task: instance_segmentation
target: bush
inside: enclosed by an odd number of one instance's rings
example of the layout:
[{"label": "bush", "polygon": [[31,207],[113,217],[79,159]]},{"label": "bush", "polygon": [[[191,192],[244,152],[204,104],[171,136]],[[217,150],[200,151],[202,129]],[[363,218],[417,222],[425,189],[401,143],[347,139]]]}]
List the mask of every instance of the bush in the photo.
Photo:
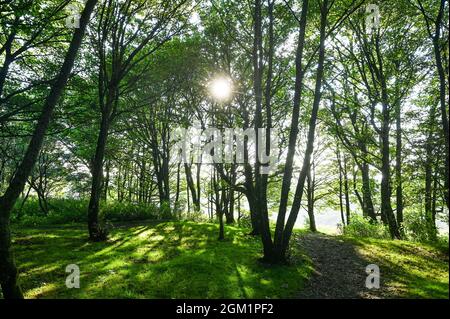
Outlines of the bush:
[{"label": "bush", "polygon": [[423,213],[418,210],[410,210],[405,212],[403,224],[405,236],[409,240],[420,242],[433,244],[439,246],[448,247],[448,234],[441,234],[437,233],[435,238],[429,236],[431,235],[428,232],[428,227],[426,219]]},{"label": "bush", "polygon": [[26,217],[36,217],[43,216],[43,212],[42,212],[37,199],[35,198],[29,198],[23,206],[21,209],[22,201],[22,199],[17,200],[15,205],[11,213],[11,218],[13,221],[17,219],[22,216],[25,218]]},{"label": "bush", "polygon": [[250,214],[250,212],[243,210],[241,210],[241,217],[238,222],[239,227],[245,228],[252,229],[252,224]]},{"label": "bush", "polygon": [[172,218],[172,214],[169,202],[163,202],[160,207],[159,210],[159,214],[161,219],[170,219]]},{"label": "bush", "polygon": [[179,214],[179,219],[182,220],[198,222],[211,222],[211,221],[208,216],[200,211],[192,211],[188,212],[184,211]]},{"label": "bush", "polygon": [[428,236],[426,220],[424,216],[417,210],[412,210],[410,211],[406,211],[404,215],[404,219],[403,223],[404,231],[408,239],[415,241],[421,242],[425,242],[429,240]]},{"label": "bush", "polygon": [[131,203],[109,202],[108,203],[101,205],[101,215],[103,219],[114,221],[129,221],[134,220],[155,219],[162,218],[158,212],[158,208],[154,205],[135,204]]},{"label": "bush", "polygon": [[[28,226],[48,224],[87,223],[87,217],[88,201],[76,199],[49,199],[49,214],[44,214],[40,209],[37,198],[30,197],[21,210],[20,207],[22,202],[18,201],[12,211],[12,222]],[[148,205],[128,203],[123,203],[113,201],[100,204],[100,215],[102,219],[109,221],[125,221],[151,219],[165,218],[166,214],[161,212],[155,205]]]},{"label": "bush", "polygon": [[49,210],[48,214],[44,214],[40,208],[38,203],[38,199],[34,197],[30,197],[21,209],[21,202],[18,201],[12,211],[12,221],[18,223],[25,225],[56,224],[80,222],[87,222],[87,211],[88,203],[86,200],[66,199],[49,199]]},{"label": "bush", "polygon": [[380,223],[374,223],[370,222],[370,219],[357,214],[353,214],[350,220],[351,220],[350,224],[343,227],[341,225],[340,229],[343,234],[354,237],[365,238],[390,239],[390,235],[387,226]]}]

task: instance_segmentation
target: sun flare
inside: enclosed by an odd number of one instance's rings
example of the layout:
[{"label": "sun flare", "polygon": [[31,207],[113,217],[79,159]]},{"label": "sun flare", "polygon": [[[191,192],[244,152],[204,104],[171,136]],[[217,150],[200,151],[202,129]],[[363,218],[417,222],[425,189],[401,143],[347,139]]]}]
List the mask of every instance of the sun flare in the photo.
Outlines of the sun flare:
[{"label": "sun flare", "polygon": [[214,78],[210,83],[209,88],[212,97],[219,101],[223,101],[228,99],[231,97],[232,93],[232,83],[230,79],[225,77]]}]

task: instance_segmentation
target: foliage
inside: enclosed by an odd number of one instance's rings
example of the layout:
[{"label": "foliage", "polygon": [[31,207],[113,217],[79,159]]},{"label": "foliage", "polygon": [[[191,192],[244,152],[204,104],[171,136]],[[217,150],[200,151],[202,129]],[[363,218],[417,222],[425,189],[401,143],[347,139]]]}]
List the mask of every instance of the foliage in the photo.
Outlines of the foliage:
[{"label": "foliage", "polygon": [[[12,216],[12,222],[27,226],[46,225],[87,222],[87,210],[88,200],[64,199],[53,198],[49,200],[50,212],[45,215],[42,213],[36,198],[33,197],[28,199],[20,211],[21,202],[17,203],[13,210]],[[101,214],[104,220],[109,221],[124,221],[154,219],[167,219],[167,214],[164,210],[160,211],[157,206],[113,201],[109,201],[103,204]]]},{"label": "foliage", "polygon": [[179,218],[181,220],[197,222],[206,222],[210,221],[208,217],[203,213],[199,211],[182,211]]},{"label": "foliage", "polygon": [[409,210],[405,213],[403,225],[406,238],[409,240],[425,243],[429,243],[440,246],[448,250],[449,244],[449,238],[448,233],[432,238],[430,238],[430,233],[428,230],[428,226],[425,217],[421,211],[417,210]]},{"label": "foliage", "polygon": [[368,238],[389,239],[390,237],[389,232],[386,226],[379,223],[372,223],[369,219],[358,214],[353,214],[351,217],[351,223],[343,227],[343,229],[341,225],[341,231],[344,235],[351,236],[359,238]]},{"label": "foliage", "polygon": [[427,224],[425,218],[421,212],[417,210],[410,210],[405,213],[404,220],[404,229],[405,233],[409,239],[416,241],[422,242],[426,242],[430,239],[428,237]]},{"label": "foliage", "polygon": [[239,226],[245,228],[250,228],[251,226],[250,212],[247,212],[243,210],[241,210],[241,217],[238,222]]}]

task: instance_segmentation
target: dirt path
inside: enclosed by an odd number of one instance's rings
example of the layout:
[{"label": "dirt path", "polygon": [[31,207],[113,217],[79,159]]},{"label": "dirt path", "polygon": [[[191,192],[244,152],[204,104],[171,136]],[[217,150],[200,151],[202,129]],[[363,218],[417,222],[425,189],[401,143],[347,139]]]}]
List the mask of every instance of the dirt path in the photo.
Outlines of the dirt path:
[{"label": "dirt path", "polygon": [[314,266],[314,272],[311,279],[308,281],[298,298],[314,299],[333,298],[331,299],[346,298],[377,298],[381,295],[379,291],[370,290],[364,286],[367,275],[365,271],[366,266],[371,263],[363,259],[355,249],[353,245],[336,237],[319,234],[314,234],[310,233],[297,238],[298,242],[311,258]]}]

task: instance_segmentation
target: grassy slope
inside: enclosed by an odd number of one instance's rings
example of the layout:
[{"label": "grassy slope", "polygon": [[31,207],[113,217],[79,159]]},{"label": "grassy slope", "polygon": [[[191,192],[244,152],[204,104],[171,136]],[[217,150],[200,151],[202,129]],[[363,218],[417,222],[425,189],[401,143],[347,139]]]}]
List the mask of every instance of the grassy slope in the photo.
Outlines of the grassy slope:
[{"label": "grassy slope", "polygon": [[[226,241],[217,241],[217,224],[182,222],[153,222],[134,226],[114,228],[111,233],[110,240],[105,243],[88,243],[84,225],[65,225],[36,228],[15,228],[13,236],[17,262],[20,268],[21,282],[27,298],[262,298],[295,297],[311,272],[311,265],[304,256],[297,254],[296,263],[290,266],[265,267],[257,261],[261,253],[261,240],[244,235],[246,230],[226,226]],[[449,281],[448,274],[448,246],[446,251],[426,245],[411,242],[369,239],[343,238],[350,241],[367,261],[379,265],[381,272],[381,284],[388,287],[385,297],[395,296],[421,298],[448,298]],[[81,270],[81,289],[67,289],[65,285],[66,276],[65,267],[70,264],[78,264]]]},{"label": "grassy slope", "polygon": [[449,298],[449,263],[448,246],[439,248],[424,244],[412,242],[396,240],[364,239],[344,238],[354,244],[358,252],[370,263],[377,264],[380,268],[380,273],[381,285],[387,288],[384,294],[388,297],[393,296],[407,298]]},{"label": "grassy slope", "polygon": [[[16,229],[13,235],[17,261],[20,268],[21,282],[26,298],[223,298],[265,298],[294,297],[311,271],[310,263],[303,261],[291,266],[266,267],[257,261],[261,253],[261,244],[259,239],[246,236],[243,229],[232,227],[226,227],[226,240],[221,242],[217,240],[217,225],[205,223],[201,224],[190,222],[170,222],[158,223],[154,222],[146,225],[116,228],[111,233],[110,240],[106,243],[89,243],[86,239],[86,230],[84,226],[64,226],[34,229]],[[68,264],[77,264],[81,271],[80,289],[66,289],[65,282],[66,274],[65,269]]]}]

